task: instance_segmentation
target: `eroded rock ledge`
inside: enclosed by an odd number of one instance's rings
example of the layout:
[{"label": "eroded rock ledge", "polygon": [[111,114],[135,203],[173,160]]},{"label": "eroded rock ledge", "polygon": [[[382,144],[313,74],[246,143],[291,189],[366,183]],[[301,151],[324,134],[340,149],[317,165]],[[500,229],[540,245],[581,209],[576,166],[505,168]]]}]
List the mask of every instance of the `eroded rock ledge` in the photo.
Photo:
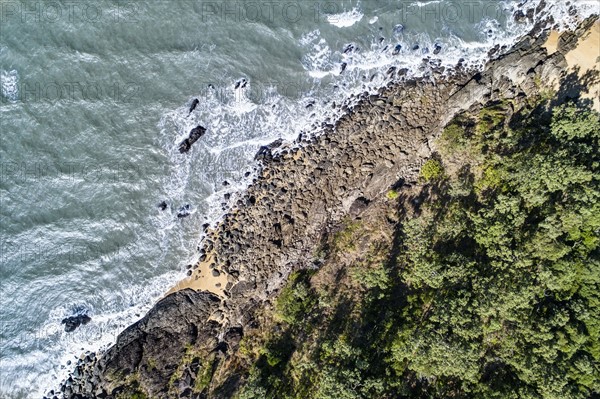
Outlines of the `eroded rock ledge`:
[{"label": "eroded rock ledge", "polygon": [[[576,32],[565,33],[558,42],[557,51],[550,55],[544,45],[547,34],[526,37],[511,50],[488,64],[483,72],[472,74],[456,69],[446,79],[434,68],[430,77],[391,85],[380,90],[378,95],[366,96],[322,136],[302,142],[302,146],[285,146],[275,154],[263,157],[259,177],[238,201],[234,209],[203,241],[201,262],[195,266],[196,272],[176,291],[162,300],[142,319],[120,334],[115,345],[97,357],[91,355],[82,361],[61,388],[64,398],[130,398],[139,393],[151,398],[193,398],[218,397],[205,390],[207,370],[214,371],[221,360],[235,351],[245,329],[255,327],[254,311],[273,299],[293,270],[314,267],[314,254],[322,238],[345,218],[358,216],[374,200],[392,187],[415,182],[421,165],[432,153],[431,145],[442,129],[458,112],[502,99],[512,99],[517,103],[539,94],[551,82],[564,80],[570,72],[565,56],[597,19],[584,21]],[[210,270],[215,288],[212,293],[191,289],[202,270]]]}]

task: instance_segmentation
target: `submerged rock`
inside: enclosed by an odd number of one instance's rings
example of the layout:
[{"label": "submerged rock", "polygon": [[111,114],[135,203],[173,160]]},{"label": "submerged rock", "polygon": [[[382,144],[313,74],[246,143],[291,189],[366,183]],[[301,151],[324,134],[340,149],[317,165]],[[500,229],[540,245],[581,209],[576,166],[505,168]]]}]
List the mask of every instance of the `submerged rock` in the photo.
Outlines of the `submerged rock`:
[{"label": "submerged rock", "polygon": [[403,33],[404,29],[404,26],[401,24],[397,24],[393,29],[393,30],[395,34],[399,34]]}]

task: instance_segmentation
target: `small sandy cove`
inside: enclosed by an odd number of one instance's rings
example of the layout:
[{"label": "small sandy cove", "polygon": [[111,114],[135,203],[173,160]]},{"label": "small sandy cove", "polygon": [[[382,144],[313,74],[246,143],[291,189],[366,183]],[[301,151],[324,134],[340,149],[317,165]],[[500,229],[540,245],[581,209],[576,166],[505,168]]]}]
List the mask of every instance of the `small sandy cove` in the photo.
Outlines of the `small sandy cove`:
[{"label": "small sandy cove", "polygon": [[[564,54],[570,70],[577,71],[580,78],[588,72],[594,70],[600,73],[600,21],[597,21],[578,41],[576,48]],[[594,102],[593,108],[600,113],[600,86],[598,79],[597,77],[594,84],[589,87],[589,93],[586,93],[582,96],[591,100]],[[557,52],[560,33],[556,31],[552,31],[544,46],[550,55]],[[554,83],[558,86],[558,81]]]},{"label": "small sandy cove", "polygon": [[218,265],[214,262],[212,254],[211,256],[207,256],[206,260],[197,264],[197,266],[190,276],[181,281],[168,291],[166,295],[182,289],[189,288],[199,291],[209,291],[224,298],[224,291],[228,281],[226,273],[220,269]]}]

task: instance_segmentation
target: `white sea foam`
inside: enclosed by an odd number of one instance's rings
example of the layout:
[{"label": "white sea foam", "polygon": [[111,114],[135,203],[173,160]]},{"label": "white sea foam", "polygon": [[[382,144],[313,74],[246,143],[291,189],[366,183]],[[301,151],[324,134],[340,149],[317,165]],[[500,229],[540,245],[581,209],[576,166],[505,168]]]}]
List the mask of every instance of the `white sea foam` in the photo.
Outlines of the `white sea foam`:
[{"label": "white sea foam", "polygon": [[422,2],[418,1],[414,3],[413,4],[419,7],[424,7],[433,4],[437,4],[442,2],[444,0],[430,0],[432,1],[428,1]]},{"label": "white sea foam", "polygon": [[0,87],[2,96],[6,98],[9,102],[14,102],[18,101],[19,95],[19,73],[15,70],[11,70],[7,71],[2,69],[0,72]]},{"label": "white sea foam", "polygon": [[353,8],[352,10],[345,12],[331,15],[327,16],[327,20],[330,24],[339,28],[351,27],[362,19],[364,15],[358,8]]}]

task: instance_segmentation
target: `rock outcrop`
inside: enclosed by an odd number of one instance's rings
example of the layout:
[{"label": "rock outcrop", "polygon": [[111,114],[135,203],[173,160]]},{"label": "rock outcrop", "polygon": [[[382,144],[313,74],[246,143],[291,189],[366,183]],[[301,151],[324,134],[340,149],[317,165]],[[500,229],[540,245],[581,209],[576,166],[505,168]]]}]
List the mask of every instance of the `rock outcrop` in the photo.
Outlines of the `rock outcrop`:
[{"label": "rock outcrop", "polygon": [[68,332],[72,332],[76,330],[80,325],[86,325],[92,319],[86,314],[82,314],[80,315],[72,316],[65,318],[60,323],[65,325],[65,331]]},{"label": "rock outcrop", "polygon": [[[539,83],[565,79],[568,72],[564,54],[570,50],[566,44],[551,56],[543,46],[546,35],[538,37],[526,37],[512,49],[489,63],[483,72],[471,73],[460,68],[450,71],[439,70],[432,62],[423,64],[432,71],[427,78],[401,81],[380,89],[377,95],[363,95],[360,101],[333,125],[325,126],[325,134],[279,147],[262,149],[259,155],[261,169],[258,177],[218,226],[207,234],[201,246],[201,258],[192,275],[180,285],[182,289],[171,294],[157,304],[143,319],[120,334],[115,345],[99,356],[82,362],[62,388],[65,398],[131,398],[136,391],[154,399],[165,398],[228,397],[209,393],[210,378],[220,358],[235,350],[246,328],[252,328],[254,311],[274,298],[292,271],[315,266],[312,262],[321,237],[348,217],[358,217],[371,201],[387,192],[393,186],[415,181],[422,163],[432,154],[432,144],[443,128],[457,113],[503,99],[519,102],[540,94],[544,87]],[[199,292],[192,289],[200,274],[199,270],[210,270],[216,281],[211,292]],[[589,20],[568,41],[576,40],[594,21]]]},{"label": "rock outcrop", "polygon": [[206,128],[200,125],[195,128],[191,130],[188,136],[179,146],[179,152],[183,154],[190,151],[192,145],[202,137],[206,132]]}]

